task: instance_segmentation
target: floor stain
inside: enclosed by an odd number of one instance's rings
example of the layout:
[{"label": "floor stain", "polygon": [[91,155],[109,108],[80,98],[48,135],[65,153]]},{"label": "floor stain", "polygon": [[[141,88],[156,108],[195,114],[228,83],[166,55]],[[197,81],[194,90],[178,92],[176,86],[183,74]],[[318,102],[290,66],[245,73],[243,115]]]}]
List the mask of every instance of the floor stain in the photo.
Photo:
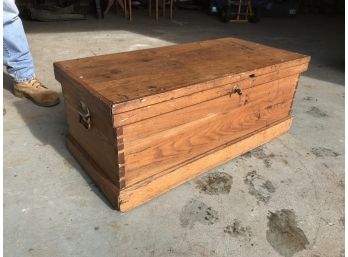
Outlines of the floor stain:
[{"label": "floor stain", "polygon": [[328,148],[322,147],[314,147],[316,148],[312,148],[311,151],[316,157],[335,157],[339,156],[339,154]]},{"label": "floor stain", "polygon": [[248,173],[245,178],[244,181],[249,187],[249,194],[253,195],[257,199],[259,203],[260,202],[268,203],[271,197],[271,196],[275,191],[276,190],[274,186],[271,181],[256,173],[255,169],[254,171]]},{"label": "floor stain", "polygon": [[339,188],[343,189],[344,191],[345,189],[345,178],[343,178],[345,177],[341,178],[338,180],[338,184]]},{"label": "floor stain", "polygon": [[7,112],[5,108],[3,108],[3,116],[5,116]]},{"label": "floor stain", "polygon": [[305,101],[315,101],[313,100],[318,101],[318,99],[313,97],[307,96],[302,99]]},{"label": "floor stain", "polygon": [[196,186],[200,191],[210,195],[229,194],[230,191],[232,186],[233,181],[233,177],[230,175],[224,172],[215,172],[206,175],[196,181]]},{"label": "floor stain", "polygon": [[343,250],[345,249],[341,250],[340,255],[339,257],[345,257],[345,250]]},{"label": "floor stain", "polygon": [[324,163],[321,164],[326,168],[329,168],[328,164]]},{"label": "floor stain", "polygon": [[306,113],[312,115],[313,117],[320,118],[328,117],[328,114],[317,107],[313,106],[308,110],[307,109]]},{"label": "floor stain", "polygon": [[291,179],[287,178],[289,179],[280,180],[280,183],[287,185],[293,184],[292,183],[292,179]]},{"label": "floor stain", "polygon": [[268,154],[267,155],[262,147],[258,147],[253,150],[245,153],[245,154],[242,155],[242,157],[247,158],[254,157],[258,159],[263,160],[265,167],[270,168],[272,165],[272,161],[271,159],[275,157],[275,155],[274,153]]},{"label": "floor stain", "polygon": [[284,209],[275,212],[271,212],[268,216],[268,229],[266,232],[266,236],[267,240],[272,247],[281,255],[287,257],[291,257],[296,253],[300,251],[305,249],[309,242],[307,238],[302,229],[298,227],[295,214],[292,210]]},{"label": "floor stain", "polygon": [[339,219],[339,223],[344,227],[345,227],[345,217],[343,216]]},{"label": "floor stain", "polygon": [[198,222],[199,223],[206,225],[212,225],[216,222],[218,221],[218,212],[214,210],[213,209],[202,202],[194,199],[191,199],[183,208],[183,209],[180,215],[180,222],[183,227],[186,227],[193,228],[194,224]]},{"label": "floor stain", "polygon": [[286,165],[290,164],[289,163],[288,160],[284,159],[282,159],[282,162]]},{"label": "floor stain", "polygon": [[249,226],[242,226],[240,221],[235,219],[232,225],[227,225],[224,229],[224,233],[226,233],[234,237],[240,237],[249,242],[251,241],[252,234],[251,229]]}]

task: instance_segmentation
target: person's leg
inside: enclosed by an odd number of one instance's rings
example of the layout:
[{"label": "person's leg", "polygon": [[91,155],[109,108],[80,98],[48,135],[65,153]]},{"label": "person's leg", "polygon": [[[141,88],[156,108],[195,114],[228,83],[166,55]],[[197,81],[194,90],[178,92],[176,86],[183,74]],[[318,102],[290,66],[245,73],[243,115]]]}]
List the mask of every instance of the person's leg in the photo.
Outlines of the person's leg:
[{"label": "person's leg", "polygon": [[58,94],[44,86],[40,81],[35,78],[35,72],[32,58],[22,23],[18,15],[18,9],[15,4],[14,0],[4,0],[3,7],[3,63],[6,67],[9,74],[14,80],[14,86],[13,91],[15,96],[20,97],[25,97],[31,100],[36,104],[42,106],[52,106],[58,104],[60,101]]},{"label": "person's leg", "polygon": [[18,16],[18,10],[16,6],[13,1],[9,0],[4,0],[3,35],[3,60],[9,74],[16,82],[21,82],[31,80],[35,78],[35,73],[34,66],[32,58],[21,20]]}]

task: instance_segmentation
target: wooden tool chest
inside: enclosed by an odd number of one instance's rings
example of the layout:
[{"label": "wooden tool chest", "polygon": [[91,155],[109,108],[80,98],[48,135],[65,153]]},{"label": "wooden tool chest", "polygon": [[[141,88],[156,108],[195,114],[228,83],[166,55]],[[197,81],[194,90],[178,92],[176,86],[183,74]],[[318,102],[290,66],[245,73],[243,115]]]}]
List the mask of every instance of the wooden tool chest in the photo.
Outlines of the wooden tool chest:
[{"label": "wooden tool chest", "polygon": [[292,119],[290,114],[294,96],[300,74],[307,69],[310,57],[303,55],[233,38],[219,39],[165,47],[64,61],[54,63],[55,76],[62,86],[66,115],[68,124],[67,147],[117,210],[126,211],[218,165],[246,152],[286,132],[290,128]]}]

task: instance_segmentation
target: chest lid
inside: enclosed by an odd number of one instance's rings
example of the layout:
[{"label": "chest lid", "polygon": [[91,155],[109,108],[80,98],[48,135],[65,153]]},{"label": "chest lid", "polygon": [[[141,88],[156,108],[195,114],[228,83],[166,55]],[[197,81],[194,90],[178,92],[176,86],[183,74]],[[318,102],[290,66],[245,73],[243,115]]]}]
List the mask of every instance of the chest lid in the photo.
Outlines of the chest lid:
[{"label": "chest lid", "polygon": [[57,81],[62,76],[85,87],[91,92],[110,105],[113,114],[121,113],[176,98],[217,87],[284,68],[292,67],[310,62],[309,57],[304,55],[234,38],[222,38],[224,39],[211,40],[171,46],[121,53],[90,57],[58,62],[54,64]]}]

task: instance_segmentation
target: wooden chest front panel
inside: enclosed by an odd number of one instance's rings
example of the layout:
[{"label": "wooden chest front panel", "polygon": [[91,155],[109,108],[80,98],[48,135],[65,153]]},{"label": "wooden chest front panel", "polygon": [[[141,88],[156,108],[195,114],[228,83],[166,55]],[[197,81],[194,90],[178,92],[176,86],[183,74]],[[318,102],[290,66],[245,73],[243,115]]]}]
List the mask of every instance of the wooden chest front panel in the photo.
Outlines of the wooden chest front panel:
[{"label": "wooden chest front panel", "polygon": [[[201,91],[193,93],[189,91],[184,96],[176,98],[172,97],[165,97],[158,94],[158,98],[163,98],[158,102],[152,103],[148,99],[149,105],[142,107],[136,108],[133,110],[117,113],[114,117],[114,127],[119,127],[169,112],[184,108],[193,105],[229,94],[234,85],[239,86],[242,90],[276,80],[294,75],[299,75],[307,69],[308,64],[300,62],[298,64],[294,63],[293,66],[288,66],[282,69],[273,67],[268,69],[268,73],[257,75],[254,72],[242,80],[232,83],[227,83],[220,85],[217,82],[205,84],[216,84],[216,86],[212,88],[207,86],[203,87]],[[125,108],[125,107],[115,109],[115,112]]]},{"label": "wooden chest front panel", "polygon": [[222,145],[272,124],[289,116],[290,109],[298,78],[298,74],[270,82],[254,87],[249,87],[242,91],[242,95],[234,94],[229,94],[204,102],[127,125],[119,129],[118,135],[121,139],[122,149],[119,153],[122,157],[123,165],[125,172],[125,186],[130,186],[149,177],[167,170],[185,162],[189,162]]}]

